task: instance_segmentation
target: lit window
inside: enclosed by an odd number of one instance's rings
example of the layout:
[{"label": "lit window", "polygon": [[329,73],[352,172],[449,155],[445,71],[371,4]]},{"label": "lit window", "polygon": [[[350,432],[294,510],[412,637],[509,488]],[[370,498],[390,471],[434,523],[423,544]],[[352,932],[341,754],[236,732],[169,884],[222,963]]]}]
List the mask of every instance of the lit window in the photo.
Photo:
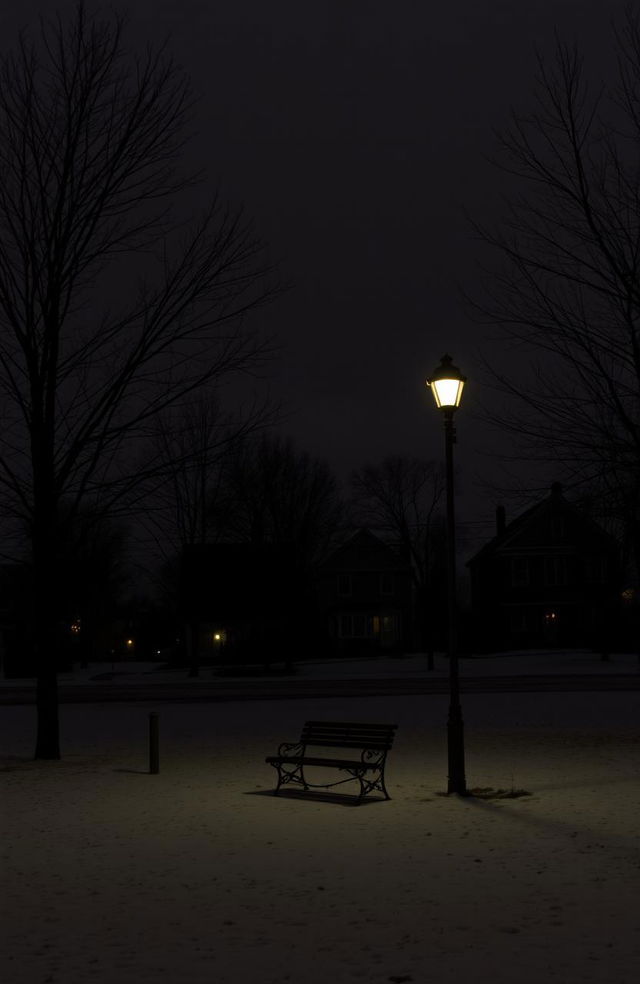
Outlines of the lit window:
[{"label": "lit window", "polygon": [[397,641],[399,630],[399,620],[397,615],[384,615],[381,620],[382,622],[382,629],[381,640],[383,644],[388,645]]}]

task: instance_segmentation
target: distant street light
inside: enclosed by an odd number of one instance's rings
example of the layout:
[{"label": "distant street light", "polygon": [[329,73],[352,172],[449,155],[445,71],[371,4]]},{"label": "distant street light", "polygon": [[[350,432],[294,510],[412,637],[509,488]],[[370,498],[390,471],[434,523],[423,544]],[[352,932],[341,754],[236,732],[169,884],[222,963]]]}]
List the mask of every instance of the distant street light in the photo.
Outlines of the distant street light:
[{"label": "distant street light", "polygon": [[437,407],[443,411],[445,434],[447,517],[447,595],[448,617],[449,703],[448,734],[448,792],[467,796],[464,756],[464,728],[459,693],[459,680],[456,632],[456,578],[453,445],[456,439],[453,418],[454,412],[459,406],[466,377],[453,365],[450,355],[444,355],[440,364],[427,381],[427,385],[431,388]]}]

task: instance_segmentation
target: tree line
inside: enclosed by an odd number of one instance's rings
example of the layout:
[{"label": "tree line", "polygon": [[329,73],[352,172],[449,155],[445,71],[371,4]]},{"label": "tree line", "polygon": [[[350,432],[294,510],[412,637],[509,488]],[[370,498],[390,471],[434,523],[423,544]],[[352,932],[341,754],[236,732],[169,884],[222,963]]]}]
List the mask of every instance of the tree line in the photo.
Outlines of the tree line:
[{"label": "tree line", "polygon": [[[181,572],[184,551],[198,544],[234,543],[282,548],[301,578],[311,583],[316,570],[356,529],[366,525],[397,550],[398,556],[411,568],[418,620],[413,632],[419,649],[433,650],[434,613],[441,609],[445,542],[442,468],[432,461],[406,456],[389,456],[378,464],[366,464],[352,472],[347,488],[342,489],[328,463],[296,447],[292,441],[271,430],[257,430],[221,440],[209,402],[187,410],[181,427],[170,432],[161,424],[161,444],[167,455],[165,479],[145,499],[145,510],[130,519],[77,515],[64,553],[59,556],[58,578],[64,633],[75,620],[82,628],[82,659],[107,660],[108,628],[126,613],[150,605],[156,616],[162,611],[166,625],[176,626],[179,615]],[[137,590],[139,565],[145,566],[145,589]],[[140,561],[141,540],[146,548]],[[182,451],[175,455],[174,442]]]}]

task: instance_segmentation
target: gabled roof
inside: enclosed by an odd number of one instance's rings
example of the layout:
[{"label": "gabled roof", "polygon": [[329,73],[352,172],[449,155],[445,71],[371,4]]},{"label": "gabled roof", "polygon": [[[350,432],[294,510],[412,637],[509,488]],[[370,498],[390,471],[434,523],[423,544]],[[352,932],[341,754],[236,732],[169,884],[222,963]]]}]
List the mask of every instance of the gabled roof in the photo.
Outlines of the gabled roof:
[{"label": "gabled roof", "polygon": [[364,527],[356,532],[333,552],[321,566],[323,570],[392,570],[403,569],[407,566],[394,548],[373,533],[368,528]]},{"label": "gabled roof", "polygon": [[[561,484],[556,482],[551,487],[550,494],[538,503],[530,507],[509,523],[475,554],[466,564],[470,566],[490,555],[517,549],[518,541],[524,539],[526,535],[548,517],[567,517],[575,527],[581,527],[584,536],[600,540],[606,549],[617,550],[617,544],[614,537],[606,531],[587,514],[567,501],[563,494]],[[537,540],[537,546],[542,549],[559,545],[551,543],[551,539],[547,542]]]}]

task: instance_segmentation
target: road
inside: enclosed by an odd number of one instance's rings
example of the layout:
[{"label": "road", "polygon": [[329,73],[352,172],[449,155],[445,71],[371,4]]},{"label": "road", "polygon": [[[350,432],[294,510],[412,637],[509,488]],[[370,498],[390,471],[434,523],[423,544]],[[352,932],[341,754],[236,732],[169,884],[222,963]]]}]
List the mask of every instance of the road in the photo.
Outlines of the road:
[{"label": "road", "polygon": [[[390,696],[441,694],[449,692],[447,677],[422,677],[412,678],[363,678],[326,680],[285,678],[248,680],[210,679],[189,680],[182,678],[173,682],[159,682],[121,683],[110,681],[59,685],[59,699],[61,703],[88,703],[141,701],[150,702],[180,701],[184,702],[314,698],[323,697]],[[462,694],[487,693],[609,691],[640,691],[640,673],[607,674],[566,674],[466,677],[460,680]],[[0,686],[0,705],[35,704],[35,686]]]}]

